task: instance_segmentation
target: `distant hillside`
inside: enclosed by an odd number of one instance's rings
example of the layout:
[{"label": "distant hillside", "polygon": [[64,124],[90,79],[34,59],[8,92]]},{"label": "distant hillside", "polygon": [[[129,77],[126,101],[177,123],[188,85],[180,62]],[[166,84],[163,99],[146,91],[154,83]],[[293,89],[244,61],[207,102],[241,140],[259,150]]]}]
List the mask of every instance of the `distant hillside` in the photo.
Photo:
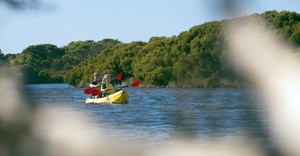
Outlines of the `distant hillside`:
[{"label": "distant hillside", "polygon": [[[181,33],[177,36],[169,37],[152,37],[147,43],[141,42],[134,42],[127,44],[119,44],[109,49],[103,51],[93,59],[83,62],[68,72],[64,81],[73,85],[81,86],[90,80],[93,72],[97,71],[103,74],[107,73],[116,74],[121,71],[125,73],[124,79],[133,77],[142,81],[145,86],[191,87],[236,87],[241,85],[240,78],[236,76],[229,66],[225,59],[224,52],[223,54],[225,44],[222,37],[222,31],[226,20],[222,21],[210,22],[193,27],[189,30]],[[271,11],[261,14],[256,14],[240,18],[248,18],[254,16],[259,16],[264,18],[274,26],[291,44],[295,44],[298,48],[300,45],[300,15],[294,12],[290,12],[284,11],[279,13],[275,11]]]},{"label": "distant hillside", "polygon": [[[92,41],[84,41],[72,42],[65,47],[59,48],[54,45],[40,45],[30,46],[23,50],[22,54],[8,55],[0,55],[0,64],[16,71],[26,78],[26,83],[40,83],[65,82],[75,86],[84,86],[92,79],[91,74],[96,71],[103,75],[107,73],[114,75],[120,72],[124,73],[122,79],[125,80],[132,78],[141,80],[144,86],[179,87],[236,87],[241,86],[242,82],[240,78],[234,74],[225,59],[224,52],[224,48],[225,44],[222,35],[223,28],[227,20],[223,20],[201,24],[181,33],[177,36],[169,37],[153,37],[147,42],[133,42],[126,44],[116,40],[108,39],[96,42]],[[263,17],[285,38],[292,44],[300,47],[300,16],[298,13],[285,11],[279,12],[273,11],[269,11],[262,14],[255,14],[240,18],[247,18],[255,16]]]}]

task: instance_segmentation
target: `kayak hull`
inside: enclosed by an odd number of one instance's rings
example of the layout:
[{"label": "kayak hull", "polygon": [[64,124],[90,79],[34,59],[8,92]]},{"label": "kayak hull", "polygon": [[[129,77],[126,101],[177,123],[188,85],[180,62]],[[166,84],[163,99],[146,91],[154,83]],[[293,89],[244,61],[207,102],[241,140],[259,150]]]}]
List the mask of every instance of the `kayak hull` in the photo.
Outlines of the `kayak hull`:
[{"label": "kayak hull", "polygon": [[124,104],[128,103],[128,96],[127,92],[123,91],[125,90],[119,90],[121,91],[117,91],[117,92],[112,94],[105,97],[100,98],[96,98],[90,97],[85,100],[85,103],[88,104]]}]

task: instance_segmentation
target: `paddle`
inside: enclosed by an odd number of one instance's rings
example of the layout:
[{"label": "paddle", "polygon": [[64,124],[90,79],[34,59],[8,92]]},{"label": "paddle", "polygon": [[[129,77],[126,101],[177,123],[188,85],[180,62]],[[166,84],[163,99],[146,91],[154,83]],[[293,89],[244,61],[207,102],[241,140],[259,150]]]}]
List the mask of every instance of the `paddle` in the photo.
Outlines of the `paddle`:
[{"label": "paddle", "polygon": [[101,91],[98,90],[93,88],[88,88],[84,90],[84,93],[87,94],[92,94],[90,95],[95,96],[101,94]]},{"label": "paddle", "polygon": [[124,86],[122,86],[122,88],[127,87],[138,87],[140,85],[140,81],[138,80],[130,84],[128,84]]},{"label": "paddle", "polygon": [[[101,94],[101,91],[98,90],[93,88],[88,88],[84,90],[84,93],[87,94],[92,94],[90,95],[95,96]],[[140,81],[138,80],[130,84],[123,86],[122,87],[122,88],[127,87],[138,87],[140,85]]]},{"label": "paddle", "polygon": [[[97,90],[98,89],[89,88],[84,91],[86,94],[92,94],[90,95],[95,96],[101,94],[101,91]],[[126,87],[138,87],[140,85],[140,81],[138,81],[140,80],[136,81],[129,85],[124,86]]]},{"label": "paddle", "polygon": [[130,85],[133,87],[138,87],[140,85],[140,81],[139,80],[134,82]]},{"label": "paddle", "polygon": [[100,91],[96,89],[95,89],[91,91],[91,95],[94,96],[101,94],[101,91]]},{"label": "paddle", "polygon": [[88,88],[84,90],[84,93],[87,94],[91,94],[92,90],[92,88]]},{"label": "paddle", "polygon": [[122,72],[118,74],[115,78],[116,80],[120,80],[122,76]]}]

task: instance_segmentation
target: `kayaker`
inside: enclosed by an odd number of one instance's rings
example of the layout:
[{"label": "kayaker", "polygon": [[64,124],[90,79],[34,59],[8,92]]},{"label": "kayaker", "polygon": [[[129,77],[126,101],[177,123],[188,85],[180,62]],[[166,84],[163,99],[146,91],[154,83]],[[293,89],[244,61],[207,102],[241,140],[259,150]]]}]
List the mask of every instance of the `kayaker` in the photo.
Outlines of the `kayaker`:
[{"label": "kayaker", "polygon": [[[99,86],[100,88],[101,82],[100,76],[98,72],[96,72],[93,74],[93,78],[95,78],[90,82],[89,87],[91,88],[95,88],[96,90]],[[95,98],[98,98],[98,95],[96,95]]]},{"label": "kayaker", "polygon": [[109,82],[111,82],[111,78],[110,75],[106,74],[105,74],[102,80],[101,88],[102,96],[104,97],[111,94],[115,93],[116,91],[115,87]]}]

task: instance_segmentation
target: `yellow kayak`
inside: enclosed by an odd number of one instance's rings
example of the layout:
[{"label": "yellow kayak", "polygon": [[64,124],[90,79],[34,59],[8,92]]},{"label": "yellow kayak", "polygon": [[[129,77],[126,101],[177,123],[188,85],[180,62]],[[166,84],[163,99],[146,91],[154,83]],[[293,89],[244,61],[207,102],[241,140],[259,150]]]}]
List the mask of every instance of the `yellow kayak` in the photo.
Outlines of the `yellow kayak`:
[{"label": "yellow kayak", "polygon": [[90,97],[86,99],[85,103],[88,104],[124,104],[128,103],[128,94],[123,90],[121,90],[109,95],[105,97],[100,98],[96,98]]}]

